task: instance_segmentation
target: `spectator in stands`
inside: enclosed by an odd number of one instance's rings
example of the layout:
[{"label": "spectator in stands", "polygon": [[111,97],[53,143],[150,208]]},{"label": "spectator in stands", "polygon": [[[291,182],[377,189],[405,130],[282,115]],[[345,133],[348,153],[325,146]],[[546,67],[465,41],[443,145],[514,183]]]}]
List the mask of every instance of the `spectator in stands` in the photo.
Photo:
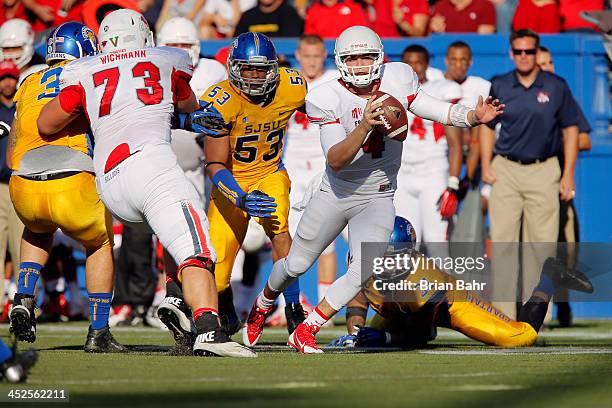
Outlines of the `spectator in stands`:
[{"label": "spectator in stands", "polygon": [[495,6],[496,14],[496,31],[499,33],[507,33],[511,32],[512,28],[512,20],[515,13],[516,7],[517,9],[518,0],[491,0]]},{"label": "spectator in stands", "polygon": [[[568,201],[560,200],[560,212],[558,242],[565,243],[572,243],[579,242],[579,224],[573,198]],[[574,99],[578,115],[578,129],[579,133],[578,142],[578,149],[581,151],[587,151],[591,150],[591,141],[589,135],[591,128],[581,108]],[[551,53],[546,47],[540,46],[536,55],[536,61],[541,70],[552,73],[554,73],[555,69]],[[557,318],[561,327],[571,327],[572,317],[570,306],[567,301],[554,302],[557,307]],[[559,254],[570,263],[575,263],[575,252],[573,246],[559,246]],[[560,151],[558,155],[561,169],[563,169],[564,159],[563,151]],[[556,293],[555,296],[565,300],[567,299],[567,290],[566,293]]]},{"label": "spectator in stands", "polygon": [[362,7],[358,4],[351,0],[316,0],[307,11],[304,34],[308,34],[317,35],[323,38],[335,38],[347,28],[358,25],[367,26],[369,25],[366,15]]},{"label": "spectator in stands", "polygon": [[590,31],[597,30],[597,27],[593,24],[587,22],[580,17],[580,11],[600,11],[604,10],[604,0],[560,0],[559,7],[559,11],[561,18],[561,27],[562,31]]},{"label": "spectator in stands", "polygon": [[538,33],[559,33],[561,26],[558,4],[555,0],[519,0],[512,23],[512,27],[514,31],[522,29],[529,29]]},{"label": "spectator in stands", "polygon": [[[531,30],[519,30],[510,36],[511,56],[515,64],[515,70],[492,78],[491,96],[506,102],[504,114],[491,123],[481,127],[481,160],[483,180],[492,185],[489,207],[491,231],[491,240],[494,244],[492,257],[494,277],[494,297],[498,300],[511,301],[508,296],[516,294],[520,286],[525,293],[531,290],[534,276],[529,273],[539,270],[547,257],[556,255],[556,245],[559,228],[559,196],[566,202],[576,196],[574,173],[578,149],[578,115],[572,95],[566,82],[558,76],[542,71],[536,63],[536,54],[539,43],[539,36]],[[518,286],[518,247],[513,245],[501,247],[498,243],[518,243],[521,229],[523,246],[523,283]],[[509,303],[497,304],[511,318],[517,314]],[[557,156],[562,149],[565,157],[564,167],[561,172]],[[498,124],[502,124],[497,139],[494,130]],[[497,154],[491,162],[493,151]],[[531,243],[549,243],[536,245]]]},{"label": "spectator in stands", "polygon": [[257,0],[206,0],[204,6],[202,19],[200,25],[200,37],[203,39],[210,39],[224,37],[232,37],[237,24],[243,12],[257,6]]},{"label": "spectator in stands", "polygon": [[430,31],[434,33],[448,33],[457,32],[470,33],[489,34],[495,32],[496,17],[495,8],[490,0],[440,0],[432,7],[432,16],[429,26]]},{"label": "spectator in stands", "polygon": [[28,11],[28,19],[31,23],[34,31],[38,32],[47,30],[69,21],[82,21],[81,13],[85,0],[21,0]]},{"label": "spectator in stands", "polygon": [[234,36],[250,31],[255,32],[259,32],[271,37],[298,37],[302,34],[303,28],[303,21],[294,8],[286,3],[284,0],[259,0],[257,6],[250,9],[243,13],[237,25]]},{"label": "spectator in stands", "polygon": [[429,6],[426,0],[365,0],[365,3],[369,5],[369,11],[372,29],[381,37],[386,38],[405,36],[424,36],[427,31],[427,27],[429,19]]},{"label": "spectator in stands", "polygon": [[168,20],[175,17],[184,17],[194,22],[198,27],[202,19],[203,13],[202,8],[205,0],[164,0],[159,16],[155,25],[157,31],[159,31],[162,25]]},{"label": "spectator in stands", "polygon": [[6,21],[14,18],[27,19],[26,12],[25,8],[21,0],[4,0],[2,6],[0,10],[0,25]]}]

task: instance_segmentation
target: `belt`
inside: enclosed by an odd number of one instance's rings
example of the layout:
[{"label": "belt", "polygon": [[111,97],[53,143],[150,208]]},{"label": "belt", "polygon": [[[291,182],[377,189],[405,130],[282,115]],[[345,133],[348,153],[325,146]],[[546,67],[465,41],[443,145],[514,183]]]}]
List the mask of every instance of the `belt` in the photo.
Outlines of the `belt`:
[{"label": "belt", "polygon": [[35,175],[20,175],[19,177],[29,180],[38,181],[44,181],[60,179],[72,176],[80,173],[83,171],[64,171],[66,172],[61,172],[49,174]]},{"label": "belt", "polygon": [[545,158],[537,159],[531,159],[525,160],[517,158],[513,156],[508,155],[500,154],[500,156],[505,158],[508,160],[524,165],[529,165],[538,163],[542,163],[555,156],[549,156]]}]

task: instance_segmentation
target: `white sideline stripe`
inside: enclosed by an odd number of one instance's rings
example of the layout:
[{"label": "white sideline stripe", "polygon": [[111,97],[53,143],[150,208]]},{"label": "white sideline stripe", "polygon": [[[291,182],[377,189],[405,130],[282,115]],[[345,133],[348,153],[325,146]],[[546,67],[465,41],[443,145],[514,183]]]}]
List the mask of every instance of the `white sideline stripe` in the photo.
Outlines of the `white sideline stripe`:
[{"label": "white sideline stripe", "polygon": [[[235,384],[235,378],[229,377],[200,377],[196,378],[185,378],[173,380],[165,378],[164,383],[174,383],[178,384],[191,383],[224,382],[228,382],[232,383],[232,388],[257,389],[288,389],[311,388],[325,387],[327,384],[323,382],[279,382],[267,384],[259,384],[255,383],[251,385],[247,384]],[[159,384],[159,380],[151,379],[114,378],[112,379],[86,380],[66,380],[50,382],[30,379],[27,383],[34,384],[40,384],[79,385],[103,385],[126,384]],[[262,380],[259,378],[251,378],[255,382]],[[246,380],[242,377],[241,381]]]},{"label": "white sideline stripe", "polygon": [[497,384],[474,384],[472,385],[465,385],[453,387],[450,387],[449,390],[456,391],[500,391],[515,390],[524,389],[528,387],[521,385]]},{"label": "white sideline stripe", "polygon": [[524,347],[526,348],[504,349],[469,350],[422,350],[416,351],[421,354],[442,355],[517,355],[521,354],[538,355],[571,355],[594,354],[612,354],[612,349],[602,348],[568,347]]}]

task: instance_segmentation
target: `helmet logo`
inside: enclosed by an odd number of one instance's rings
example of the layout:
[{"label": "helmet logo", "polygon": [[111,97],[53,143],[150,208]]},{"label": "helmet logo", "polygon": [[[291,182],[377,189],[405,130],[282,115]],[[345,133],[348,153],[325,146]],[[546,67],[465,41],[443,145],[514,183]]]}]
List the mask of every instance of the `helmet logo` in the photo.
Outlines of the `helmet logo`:
[{"label": "helmet logo", "polygon": [[120,37],[116,36],[114,37],[109,38],[109,41],[114,45],[112,46],[116,47],[118,43],[118,38]]},{"label": "helmet logo", "polygon": [[82,29],[82,33],[81,33],[83,37],[89,40],[94,44],[96,43],[95,35],[93,31],[86,26],[83,26]]}]

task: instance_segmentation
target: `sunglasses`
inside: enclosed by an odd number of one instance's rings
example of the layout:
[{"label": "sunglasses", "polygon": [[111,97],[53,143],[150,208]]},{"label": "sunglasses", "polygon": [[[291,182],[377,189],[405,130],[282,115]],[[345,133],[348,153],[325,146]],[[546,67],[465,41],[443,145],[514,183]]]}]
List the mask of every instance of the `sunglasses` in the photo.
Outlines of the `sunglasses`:
[{"label": "sunglasses", "polygon": [[534,48],[530,49],[520,49],[512,48],[512,52],[514,56],[518,56],[523,54],[524,53],[526,55],[535,55],[537,51],[538,50]]}]

